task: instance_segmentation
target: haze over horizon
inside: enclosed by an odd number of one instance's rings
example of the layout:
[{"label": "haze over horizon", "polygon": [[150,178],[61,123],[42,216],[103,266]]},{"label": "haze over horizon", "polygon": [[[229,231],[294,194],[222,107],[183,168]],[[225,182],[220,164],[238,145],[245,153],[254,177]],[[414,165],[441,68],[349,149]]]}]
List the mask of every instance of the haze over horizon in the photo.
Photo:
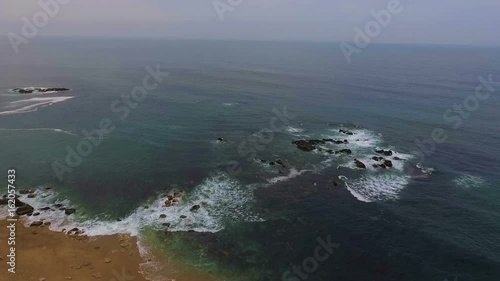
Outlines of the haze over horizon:
[{"label": "haze over horizon", "polygon": [[[352,41],[355,34],[354,27],[362,28],[373,19],[371,12],[386,9],[390,0],[341,0],[337,1],[325,0],[308,1],[302,0],[243,0],[225,13],[222,22],[211,0],[193,2],[180,0],[163,1],[157,0],[136,1],[132,0],[109,0],[105,2],[94,0],[69,0],[68,4],[61,5],[60,10],[37,35],[117,37],[146,37],[180,39],[266,40],[287,41]],[[443,0],[438,3],[428,0],[417,1],[401,0],[403,11],[393,17],[389,25],[382,30],[373,43],[448,44],[471,45],[491,45],[500,46],[500,37],[496,36],[497,15],[500,10],[500,1],[490,0]],[[21,34],[24,16],[31,21],[34,14],[41,10],[38,1],[24,2],[13,0],[0,0],[0,35],[6,35],[11,32]],[[229,0],[217,0],[228,4]]]}]

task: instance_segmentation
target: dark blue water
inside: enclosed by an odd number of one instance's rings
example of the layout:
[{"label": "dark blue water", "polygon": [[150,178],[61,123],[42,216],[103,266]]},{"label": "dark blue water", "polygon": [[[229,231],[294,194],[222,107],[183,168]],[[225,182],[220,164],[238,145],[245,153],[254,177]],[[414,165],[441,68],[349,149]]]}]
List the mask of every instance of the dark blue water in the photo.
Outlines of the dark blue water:
[{"label": "dark blue water", "polygon": [[[438,46],[371,45],[348,64],[335,43],[299,43],[83,39],[71,38],[43,38],[32,42],[19,56],[14,56],[4,40],[0,48],[0,168],[16,167],[22,186],[29,188],[50,184],[56,192],[29,202],[36,207],[59,200],[77,207],[79,213],[72,220],[53,212],[43,214],[55,230],[72,225],[82,227],[91,235],[122,233],[138,235],[153,247],[225,280],[472,280],[495,280],[500,277],[499,136],[500,85],[496,83],[488,98],[467,105],[462,113],[446,111],[473,99],[480,76],[500,82],[500,49],[475,47]],[[85,137],[81,130],[96,130],[103,118],[108,118],[116,128],[75,167],[60,180],[54,172],[53,162],[64,163],[68,147],[75,149]],[[170,75],[123,119],[109,107],[139,84],[147,74],[146,66],[158,66]],[[73,89],[66,93],[20,96],[7,90],[23,86],[59,86]],[[325,143],[319,146],[322,151],[305,152],[298,149],[291,141],[318,138],[348,139],[348,144]],[[376,149],[391,149],[394,166],[389,169],[372,168]],[[328,236],[336,246],[324,261],[313,260],[315,250]],[[186,193],[179,205],[164,207],[162,194],[174,189]],[[446,141],[422,148],[415,144],[430,139],[437,127],[447,134]],[[327,153],[329,149],[352,149],[352,155]],[[367,170],[354,168],[355,157],[367,165]],[[268,164],[281,158],[285,166]],[[189,211],[196,203],[202,207],[197,212]],[[342,134],[339,129],[350,130],[354,135]],[[164,222],[172,223],[166,230]],[[294,265],[302,267],[294,272]]]}]

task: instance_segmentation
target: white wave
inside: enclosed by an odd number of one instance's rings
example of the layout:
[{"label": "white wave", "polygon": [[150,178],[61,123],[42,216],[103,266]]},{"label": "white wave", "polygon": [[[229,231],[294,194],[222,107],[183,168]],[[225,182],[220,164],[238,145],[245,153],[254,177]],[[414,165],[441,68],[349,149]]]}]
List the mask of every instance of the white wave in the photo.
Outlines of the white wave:
[{"label": "white wave", "polygon": [[20,129],[12,129],[0,128],[0,131],[51,131],[59,133],[61,133],[78,137],[81,137],[76,134],[72,132],[54,128],[38,128]]},{"label": "white wave", "polygon": [[287,126],[285,129],[285,131],[289,133],[294,134],[300,133],[304,131],[304,129],[296,127],[291,126]]},{"label": "white wave", "polygon": [[359,179],[350,180],[345,177],[338,177],[343,180],[347,188],[353,196],[360,201],[369,203],[370,202],[391,200],[395,200],[399,198],[399,194],[409,182],[409,177],[407,176],[390,174],[378,174],[374,175],[361,176]]},{"label": "white wave", "polygon": [[344,140],[348,140],[349,144],[354,147],[367,148],[374,147],[380,143],[382,138],[380,134],[375,133],[366,129],[358,129],[348,130],[354,134],[350,135],[338,132],[340,128],[333,128],[328,130],[332,133],[324,135],[324,137]]},{"label": "white wave", "polygon": [[431,175],[435,170],[434,168],[430,167],[425,167],[421,164],[419,162],[416,166],[421,172],[427,175]]},{"label": "white wave", "polygon": [[46,97],[42,98],[38,97],[37,98],[33,98],[11,102],[6,105],[4,109],[7,109],[4,111],[0,111],[0,115],[7,115],[34,112],[38,110],[38,108],[46,107],[54,104],[66,101],[75,97]]},{"label": "white wave", "polygon": [[306,172],[310,172],[310,170],[303,170],[299,171],[291,167],[290,172],[288,175],[279,176],[269,179],[268,178],[268,183],[273,184],[280,182],[286,181],[299,176]]},{"label": "white wave", "polygon": [[475,176],[467,174],[461,176],[454,179],[453,182],[457,187],[464,188],[477,188],[482,186],[487,182],[483,178],[479,176]]},{"label": "white wave", "polygon": [[227,103],[223,103],[221,104],[227,107],[231,107],[235,105],[237,105],[240,103],[232,102],[225,102]]},{"label": "white wave", "polygon": [[[88,219],[78,212],[68,216],[63,210],[59,210],[54,204],[62,204],[67,208],[72,206],[71,201],[59,199],[58,194],[50,190],[46,191],[41,189],[37,190],[35,198],[29,198],[25,195],[21,195],[20,200],[32,206],[39,215],[24,218],[27,226],[36,220],[51,221],[50,229],[56,231],[68,230],[76,227],[84,231],[85,235],[93,236],[121,234],[128,234],[136,237],[144,227],[150,227],[156,229],[166,229],[165,222],[170,224],[169,231],[186,231],[193,230],[199,232],[217,232],[223,229],[225,224],[229,221],[262,221],[258,214],[254,213],[251,209],[254,198],[253,192],[255,188],[251,186],[242,186],[236,181],[223,174],[219,174],[207,179],[195,188],[192,192],[170,207],[165,206],[166,196],[160,195],[150,204],[141,206],[120,221],[107,221],[99,219]],[[190,210],[195,205],[200,205],[199,209],[195,211]],[[43,207],[50,207],[50,210],[42,211]],[[166,215],[162,219],[160,215]]]}]

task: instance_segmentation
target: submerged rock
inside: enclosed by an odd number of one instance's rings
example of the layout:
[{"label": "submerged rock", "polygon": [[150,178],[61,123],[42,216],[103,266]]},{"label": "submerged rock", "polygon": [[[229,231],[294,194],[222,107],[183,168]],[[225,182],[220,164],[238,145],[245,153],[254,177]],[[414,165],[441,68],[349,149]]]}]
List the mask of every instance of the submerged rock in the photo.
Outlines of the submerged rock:
[{"label": "submerged rock", "polygon": [[69,209],[65,209],[65,214],[68,215],[74,214],[76,211],[76,209],[70,208]]}]

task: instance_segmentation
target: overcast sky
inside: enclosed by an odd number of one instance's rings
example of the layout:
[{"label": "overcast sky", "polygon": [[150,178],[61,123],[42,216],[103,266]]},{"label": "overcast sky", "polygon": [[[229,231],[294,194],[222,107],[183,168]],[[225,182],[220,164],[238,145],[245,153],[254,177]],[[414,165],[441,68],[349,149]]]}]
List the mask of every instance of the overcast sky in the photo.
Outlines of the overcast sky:
[{"label": "overcast sky", "polygon": [[[291,40],[310,41],[352,41],[356,25],[362,28],[372,19],[370,12],[385,9],[391,0],[216,0],[225,3],[241,1],[241,4],[224,14],[224,21],[221,21],[214,7],[213,0],[64,0],[70,3],[61,6],[59,11],[46,26],[40,29],[40,35],[73,35],[80,36],[155,37],[201,39]],[[500,45],[500,0],[400,0],[404,10],[399,15],[394,15],[392,21],[375,40],[376,42],[456,44],[475,45]],[[16,0],[0,0],[0,34],[11,32],[21,34],[22,18],[32,19],[34,14],[41,9],[37,0],[32,1]],[[56,0],[40,0],[44,2]]]}]

